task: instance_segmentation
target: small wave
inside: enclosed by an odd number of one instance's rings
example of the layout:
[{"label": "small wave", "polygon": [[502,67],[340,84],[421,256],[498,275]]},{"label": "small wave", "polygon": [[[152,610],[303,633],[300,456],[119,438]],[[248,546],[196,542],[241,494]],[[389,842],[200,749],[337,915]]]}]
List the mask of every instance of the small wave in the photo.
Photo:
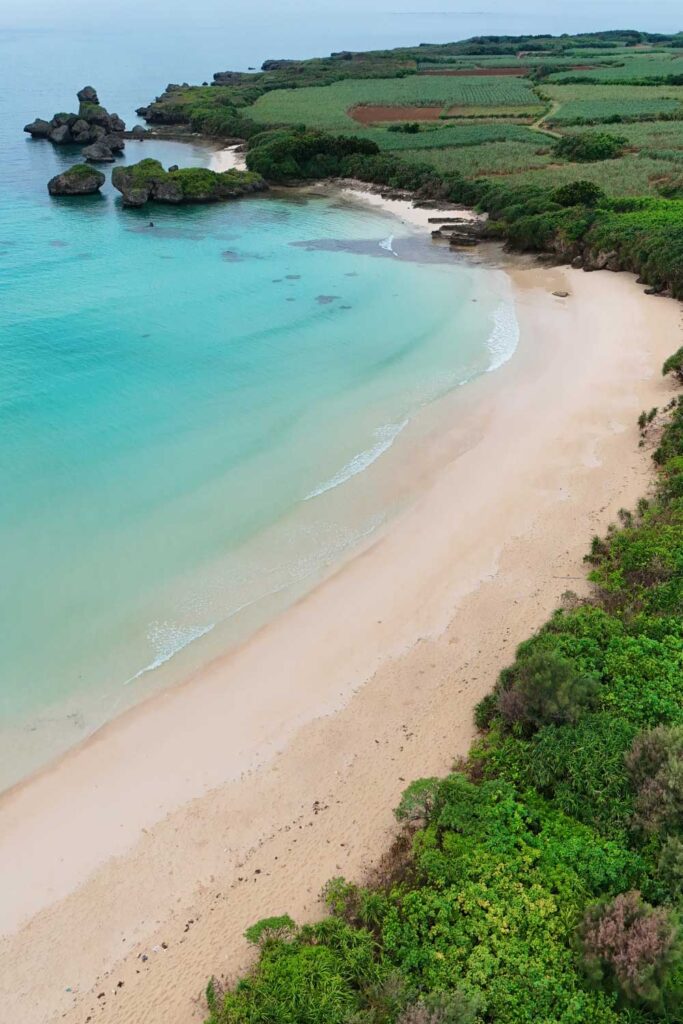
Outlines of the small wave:
[{"label": "small wave", "polygon": [[491,357],[491,362],[486,372],[491,372],[499,368],[511,358],[519,344],[519,325],[516,317],[513,302],[500,304],[492,314],[493,328],[487,343]]},{"label": "small wave", "polygon": [[390,448],[396,438],[410,421],[406,419],[398,424],[389,424],[379,428],[375,431],[376,443],[371,447],[357,454],[332,478],[305,496],[305,500],[309,500],[337,487],[365,470]]},{"label": "small wave", "polygon": [[379,242],[379,247],[387,251],[396,256],[397,254],[393,248],[394,235],[391,235]]},{"label": "small wave", "polygon": [[169,661],[188,645],[206,635],[214,628],[215,622],[204,626],[184,627],[165,622],[166,623],[154,623],[148,633],[148,638],[158,653],[156,658],[125,681],[123,685],[128,685],[142,676],[157,669]]}]

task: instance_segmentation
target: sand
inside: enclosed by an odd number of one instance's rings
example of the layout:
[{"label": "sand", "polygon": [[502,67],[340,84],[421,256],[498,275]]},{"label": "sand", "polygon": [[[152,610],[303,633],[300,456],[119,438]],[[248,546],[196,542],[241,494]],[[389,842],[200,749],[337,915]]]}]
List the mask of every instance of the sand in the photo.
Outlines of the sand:
[{"label": "sand", "polygon": [[445,405],[426,436],[421,497],[362,552],[240,648],[204,669],[185,684],[127,712],[70,754],[0,798],[0,870],[4,885],[0,922],[0,989],[5,1019],[30,1024],[95,1021],[137,1024],[185,1024],[204,1017],[201,993],[210,974],[234,976],[250,961],[243,928],[265,914],[288,912],[300,921],[321,913],[320,888],[334,874],[359,879],[387,847],[395,830],[391,811],[408,780],[447,771],[455,756],[466,752],[473,736],[472,708],[511,659],[517,643],[541,626],[567,589],[586,593],[583,557],[592,535],[614,521],[619,507],[632,507],[652,482],[651,443],[639,449],[636,419],[641,409],[667,403],[673,386],[658,372],[663,359],[681,344],[680,306],[670,299],[646,297],[630,275],[541,269],[521,260],[509,266],[522,336],[516,357]]},{"label": "sand", "polygon": [[239,170],[246,170],[246,159],[244,151],[241,144],[237,144],[228,147],[215,150],[211,155],[209,165],[209,169],[218,172],[234,169]]}]

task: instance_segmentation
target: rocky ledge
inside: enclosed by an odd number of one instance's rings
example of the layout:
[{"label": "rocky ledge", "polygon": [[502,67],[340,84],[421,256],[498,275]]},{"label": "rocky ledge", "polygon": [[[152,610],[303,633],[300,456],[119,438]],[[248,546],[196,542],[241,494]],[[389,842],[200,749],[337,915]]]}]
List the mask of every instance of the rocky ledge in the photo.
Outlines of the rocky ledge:
[{"label": "rocky ledge", "polygon": [[105,181],[105,174],[86,164],[77,164],[50,179],[47,187],[51,196],[79,196],[97,193]]},{"label": "rocky ledge", "polygon": [[158,160],[146,159],[134,165],[115,168],[112,173],[112,184],[122,195],[124,206],[139,207],[150,201],[171,204],[205,203],[232,199],[251,193],[263,191],[268,187],[263,178],[256,173],[231,170],[220,173],[204,168],[171,168],[166,171]]},{"label": "rocky ledge", "polygon": [[126,126],[123,120],[115,113],[110,113],[100,104],[96,90],[90,86],[86,86],[77,93],[79,105],[78,113],[56,113],[50,121],[38,118],[24,127],[24,131],[34,138],[46,139],[56,145],[84,145],[83,155],[89,162],[111,162],[116,154],[121,152],[125,145],[123,135]]}]

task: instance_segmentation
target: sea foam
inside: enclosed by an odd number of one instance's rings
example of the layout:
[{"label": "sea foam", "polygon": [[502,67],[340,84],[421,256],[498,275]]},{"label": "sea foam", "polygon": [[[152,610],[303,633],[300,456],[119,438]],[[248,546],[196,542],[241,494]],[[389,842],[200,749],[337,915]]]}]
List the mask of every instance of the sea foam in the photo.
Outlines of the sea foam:
[{"label": "sea foam", "polygon": [[148,639],[153,647],[157,652],[157,656],[152,661],[126,680],[123,685],[128,685],[147,673],[154,671],[169,661],[182,650],[195,641],[208,634],[214,628],[215,624],[191,626],[181,626],[175,623],[163,622],[155,622],[148,631]]},{"label": "sea foam", "polygon": [[519,326],[512,301],[501,303],[494,311],[491,317],[493,324],[493,329],[488,339],[487,344],[491,357],[491,362],[486,371],[491,372],[499,368],[511,358],[519,344]]},{"label": "sea foam", "polygon": [[304,500],[309,500],[337,487],[365,470],[390,448],[396,438],[410,421],[406,419],[397,424],[388,424],[376,429],[374,435],[377,440],[373,446],[358,453],[330,479],[306,495]]}]

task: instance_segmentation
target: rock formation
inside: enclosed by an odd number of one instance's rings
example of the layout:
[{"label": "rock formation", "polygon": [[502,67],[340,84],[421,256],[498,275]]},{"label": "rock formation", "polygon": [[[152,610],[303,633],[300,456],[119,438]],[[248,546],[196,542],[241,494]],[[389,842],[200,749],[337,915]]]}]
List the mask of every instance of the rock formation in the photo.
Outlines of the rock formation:
[{"label": "rock formation", "polygon": [[105,176],[99,171],[85,164],[77,164],[50,179],[47,187],[51,196],[72,196],[87,195],[97,193],[105,181]]},{"label": "rock formation", "polygon": [[139,207],[151,200],[165,204],[200,203],[221,201],[264,190],[268,187],[261,176],[252,172],[228,171],[220,173],[204,168],[176,168],[166,171],[158,160],[144,159],[137,164],[115,168],[112,173],[112,184],[122,194],[123,204],[130,207]]},{"label": "rock formation", "polygon": [[123,137],[125,122],[115,113],[110,113],[100,104],[96,90],[90,86],[86,86],[77,93],[79,104],[78,113],[56,113],[50,121],[39,118],[25,126],[23,130],[35,138],[44,138],[56,145],[81,145],[85,147],[84,154],[85,158],[94,162],[109,162],[114,159],[114,154],[121,152],[125,144]]}]

